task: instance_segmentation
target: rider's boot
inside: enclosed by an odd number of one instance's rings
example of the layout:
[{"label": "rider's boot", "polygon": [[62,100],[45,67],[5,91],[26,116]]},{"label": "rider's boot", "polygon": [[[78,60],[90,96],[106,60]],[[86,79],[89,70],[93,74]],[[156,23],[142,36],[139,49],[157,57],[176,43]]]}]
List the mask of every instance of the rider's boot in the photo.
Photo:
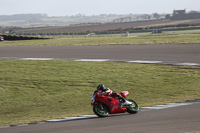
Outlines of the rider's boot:
[{"label": "rider's boot", "polygon": [[120,95],[118,96],[121,102],[119,103],[121,103],[121,107],[129,105],[132,105],[132,102],[130,102]]},{"label": "rider's boot", "polygon": [[124,100],[126,101],[122,103],[121,106],[132,105],[132,102],[130,102],[126,100]]}]

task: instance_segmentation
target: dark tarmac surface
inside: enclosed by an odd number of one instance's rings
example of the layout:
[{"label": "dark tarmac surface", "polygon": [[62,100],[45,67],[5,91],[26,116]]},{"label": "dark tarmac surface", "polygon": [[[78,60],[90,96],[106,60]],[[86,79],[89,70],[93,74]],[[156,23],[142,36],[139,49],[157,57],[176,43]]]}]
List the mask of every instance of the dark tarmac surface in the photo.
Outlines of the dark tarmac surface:
[{"label": "dark tarmac surface", "polygon": [[200,101],[189,105],[169,108],[165,109],[153,110],[142,110],[135,114],[124,114],[112,116],[104,118],[95,118],[79,120],[60,122],[54,122],[39,124],[34,124],[18,127],[0,128],[0,133],[191,133],[200,132]]},{"label": "dark tarmac surface", "polygon": [[0,57],[11,57],[32,58],[57,58],[80,59],[102,59],[125,60],[140,60],[155,61],[178,62],[196,63],[200,63],[200,44],[184,44],[180,45],[129,45],[103,46],[38,46],[23,46],[15,47],[17,46],[5,47],[0,47]]}]

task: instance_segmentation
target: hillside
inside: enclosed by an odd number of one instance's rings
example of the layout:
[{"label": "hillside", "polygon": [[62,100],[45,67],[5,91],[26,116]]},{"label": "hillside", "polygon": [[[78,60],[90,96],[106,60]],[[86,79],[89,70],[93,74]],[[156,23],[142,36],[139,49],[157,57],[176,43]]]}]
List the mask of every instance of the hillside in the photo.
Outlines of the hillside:
[{"label": "hillside", "polygon": [[173,20],[164,19],[160,20],[142,21],[135,22],[131,22],[113,23],[93,24],[76,25],[70,26],[61,26],[47,27],[27,28],[7,28],[3,30],[6,31],[10,30],[14,31],[17,34],[39,34],[37,33],[43,34],[54,33],[59,34],[57,33],[63,34],[63,33],[67,34],[72,33],[78,33],[101,32],[119,31],[134,30],[139,30],[157,28],[169,28],[182,27],[199,26],[200,24],[200,19],[184,20]]},{"label": "hillside", "polygon": [[93,15],[87,16],[83,14],[78,14],[70,16],[51,16],[51,17],[46,14],[26,14],[6,15],[0,15],[0,27],[7,27],[11,26],[16,27],[38,27],[57,26],[66,26],[78,24],[105,23],[110,23],[114,21],[119,22],[141,21],[144,20],[152,20],[164,18],[166,14],[161,14],[156,13],[152,14],[124,14],[120,15],[116,14],[107,14]]}]

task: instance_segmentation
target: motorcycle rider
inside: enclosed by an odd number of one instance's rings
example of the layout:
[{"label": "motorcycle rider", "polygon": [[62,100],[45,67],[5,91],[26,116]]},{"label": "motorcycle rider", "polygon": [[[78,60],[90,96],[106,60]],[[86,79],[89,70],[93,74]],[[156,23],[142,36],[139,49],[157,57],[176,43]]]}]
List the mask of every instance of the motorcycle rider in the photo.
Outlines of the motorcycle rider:
[{"label": "motorcycle rider", "polygon": [[124,102],[120,104],[122,105],[120,106],[132,105],[132,102],[127,101],[125,98],[120,95],[119,95],[114,91],[110,90],[110,89],[105,87],[103,84],[99,84],[97,87],[97,89],[96,93],[100,91],[100,90],[103,91],[98,94],[102,95],[106,95],[115,96],[117,95],[119,99],[120,99]]}]

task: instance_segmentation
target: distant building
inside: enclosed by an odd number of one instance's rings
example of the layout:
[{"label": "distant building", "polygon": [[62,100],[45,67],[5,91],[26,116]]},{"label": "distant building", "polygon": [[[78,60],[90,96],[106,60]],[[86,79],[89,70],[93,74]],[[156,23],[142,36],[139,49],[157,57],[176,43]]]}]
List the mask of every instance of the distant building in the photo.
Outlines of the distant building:
[{"label": "distant building", "polygon": [[182,15],[186,14],[186,10],[174,10],[173,15],[174,16],[178,15]]},{"label": "distant building", "polygon": [[168,14],[167,16],[166,14],[166,19],[176,20],[180,20],[193,19],[200,19],[200,12],[194,11],[192,11],[188,13],[186,13],[186,10],[174,10],[172,15]]}]

